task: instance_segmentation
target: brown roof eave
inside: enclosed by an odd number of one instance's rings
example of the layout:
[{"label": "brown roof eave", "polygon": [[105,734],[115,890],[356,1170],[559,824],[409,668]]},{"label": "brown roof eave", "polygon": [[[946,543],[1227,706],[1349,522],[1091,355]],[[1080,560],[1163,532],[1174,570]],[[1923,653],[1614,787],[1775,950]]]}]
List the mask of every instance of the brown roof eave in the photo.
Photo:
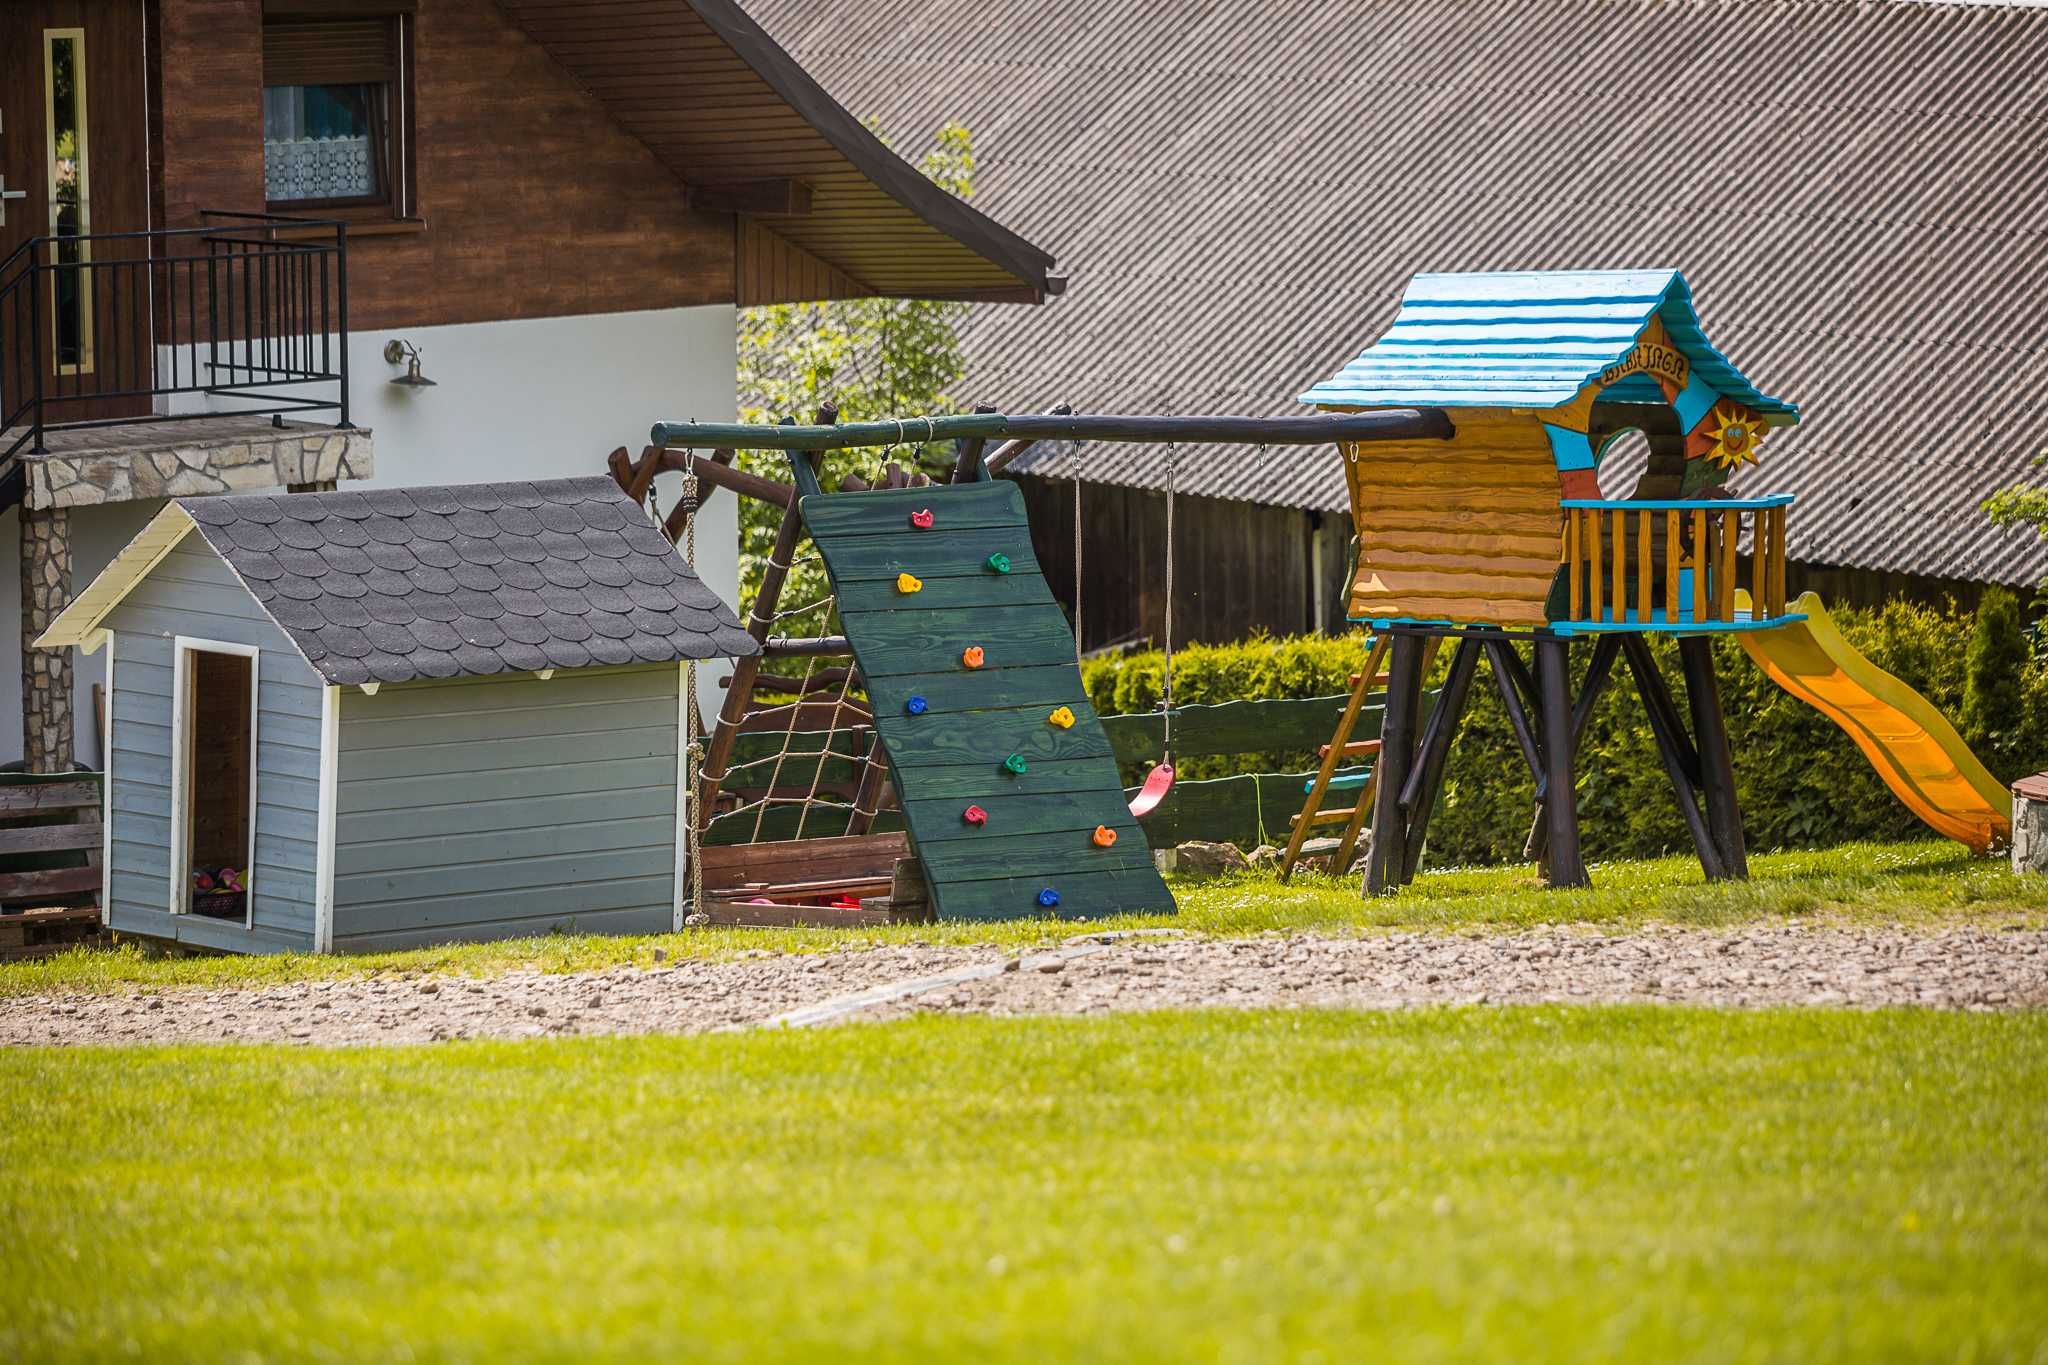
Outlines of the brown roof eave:
[{"label": "brown roof eave", "polygon": [[785,101],[874,184],[904,208],[1017,279],[1018,289],[916,292],[915,297],[1040,303],[1065,289],[1065,277],[1051,273],[1055,257],[929,181],[850,114],[732,0],[686,0],[703,22]]}]

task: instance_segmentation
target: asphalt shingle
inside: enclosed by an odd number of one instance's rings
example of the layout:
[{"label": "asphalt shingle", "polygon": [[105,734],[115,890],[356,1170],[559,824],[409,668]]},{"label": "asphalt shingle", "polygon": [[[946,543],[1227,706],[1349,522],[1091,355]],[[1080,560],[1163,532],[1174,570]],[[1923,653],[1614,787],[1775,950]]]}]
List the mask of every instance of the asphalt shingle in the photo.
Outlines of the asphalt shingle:
[{"label": "asphalt shingle", "polygon": [[[570,667],[752,655],[758,647],[726,604],[694,575],[665,537],[607,476],[517,484],[178,499],[206,541],[235,570],[251,593],[328,682],[353,685]],[[635,590],[593,582],[583,564],[609,563]]]}]

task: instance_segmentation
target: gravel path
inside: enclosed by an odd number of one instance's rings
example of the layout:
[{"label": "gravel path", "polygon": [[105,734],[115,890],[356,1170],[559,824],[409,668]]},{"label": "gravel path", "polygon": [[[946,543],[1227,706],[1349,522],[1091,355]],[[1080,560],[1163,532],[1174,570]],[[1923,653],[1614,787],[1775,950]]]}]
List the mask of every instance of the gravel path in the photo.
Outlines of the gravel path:
[{"label": "gravel path", "polygon": [[1730,931],[1651,929],[1609,935],[1563,927],[1508,934],[1398,934],[1335,938],[1300,936],[1232,940],[1143,935],[1031,956],[989,973],[852,1009],[814,1008],[894,983],[1004,963],[998,950],[899,947],[817,955],[772,955],[568,975],[520,972],[489,979],[450,977],[318,982],[218,991],[175,989],[150,994],[33,996],[0,999],[0,1045],[225,1041],[266,1041],[322,1044],[413,1043],[455,1038],[699,1032],[755,1025],[807,1005],[806,1020],[880,1019],[918,1012],[1062,1014],[1201,1006],[1399,1007],[1445,1003],[1664,1002],[1727,1006],[1918,1006],[1948,1009],[2048,1008],[2048,930],[1912,930],[1766,926]]}]

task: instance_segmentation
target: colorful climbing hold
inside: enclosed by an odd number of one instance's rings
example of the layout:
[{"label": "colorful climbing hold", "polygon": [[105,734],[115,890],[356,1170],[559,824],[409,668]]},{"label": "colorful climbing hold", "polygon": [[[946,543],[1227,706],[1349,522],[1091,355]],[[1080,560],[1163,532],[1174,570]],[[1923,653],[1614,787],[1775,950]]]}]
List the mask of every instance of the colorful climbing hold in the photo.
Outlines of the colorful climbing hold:
[{"label": "colorful climbing hold", "polygon": [[1011,753],[1004,761],[1003,766],[1013,774],[1021,775],[1027,772],[1027,763],[1023,756],[1017,753]]},{"label": "colorful climbing hold", "polygon": [[987,567],[994,572],[1000,574],[1008,574],[1011,570],[1011,561],[1006,554],[998,552],[990,555],[985,562]]},{"label": "colorful climbing hold", "polygon": [[987,821],[987,812],[978,805],[969,804],[962,813],[962,819],[964,823],[975,826],[984,826]]},{"label": "colorful climbing hold", "polygon": [[1105,825],[1098,825],[1093,832],[1092,839],[1093,844],[1099,847],[1107,848],[1112,846],[1116,843],[1118,836],[1116,831]]},{"label": "colorful climbing hold", "polygon": [[968,647],[962,653],[962,664],[969,669],[977,669],[983,666],[985,656],[983,647],[977,645]]},{"label": "colorful climbing hold", "polygon": [[925,714],[928,709],[928,701],[923,695],[913,695],[906,700],[905,707],[906,713],[913,716]]},{"label": "colorful climbing hold", "polygon": [[1036,902],[1041,908],[1054,908],[1060,904],[1060,895],[1053,887],[1044,887],[1037,893]]},{"label": "colorful climbing hold", "polygon": [[922,581],[907,572],[899,574],[896,584],[898,592],[904,594],[912,594],[920,591],[923,586]]},{"label": "colorful climbing hold", "polygon": [[1062,729],[1070,729],[1076,724],[1076,717],[1071,708],[1066,706],[1061,706],[1049,714],[1047,723]]},{"label": "colorful climbing hold", "polygon": [[930,529],[934,523],[934,515],[929,508],[916,510],[910,514],[910,522],[913,527],[919,529]]}]

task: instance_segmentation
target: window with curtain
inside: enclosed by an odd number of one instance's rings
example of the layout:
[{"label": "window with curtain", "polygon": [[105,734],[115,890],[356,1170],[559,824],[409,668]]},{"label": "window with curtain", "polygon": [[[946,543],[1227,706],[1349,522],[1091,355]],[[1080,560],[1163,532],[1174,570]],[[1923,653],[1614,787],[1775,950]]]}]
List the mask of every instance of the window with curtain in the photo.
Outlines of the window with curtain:
[{"label": "window with curtain", "polygon": [[267,200],[276,208],[389,205],[400,211],[400,114],[404,98],[401,19],[395,15],[364,18],[271,18],[264,27],[264,157]]}]

